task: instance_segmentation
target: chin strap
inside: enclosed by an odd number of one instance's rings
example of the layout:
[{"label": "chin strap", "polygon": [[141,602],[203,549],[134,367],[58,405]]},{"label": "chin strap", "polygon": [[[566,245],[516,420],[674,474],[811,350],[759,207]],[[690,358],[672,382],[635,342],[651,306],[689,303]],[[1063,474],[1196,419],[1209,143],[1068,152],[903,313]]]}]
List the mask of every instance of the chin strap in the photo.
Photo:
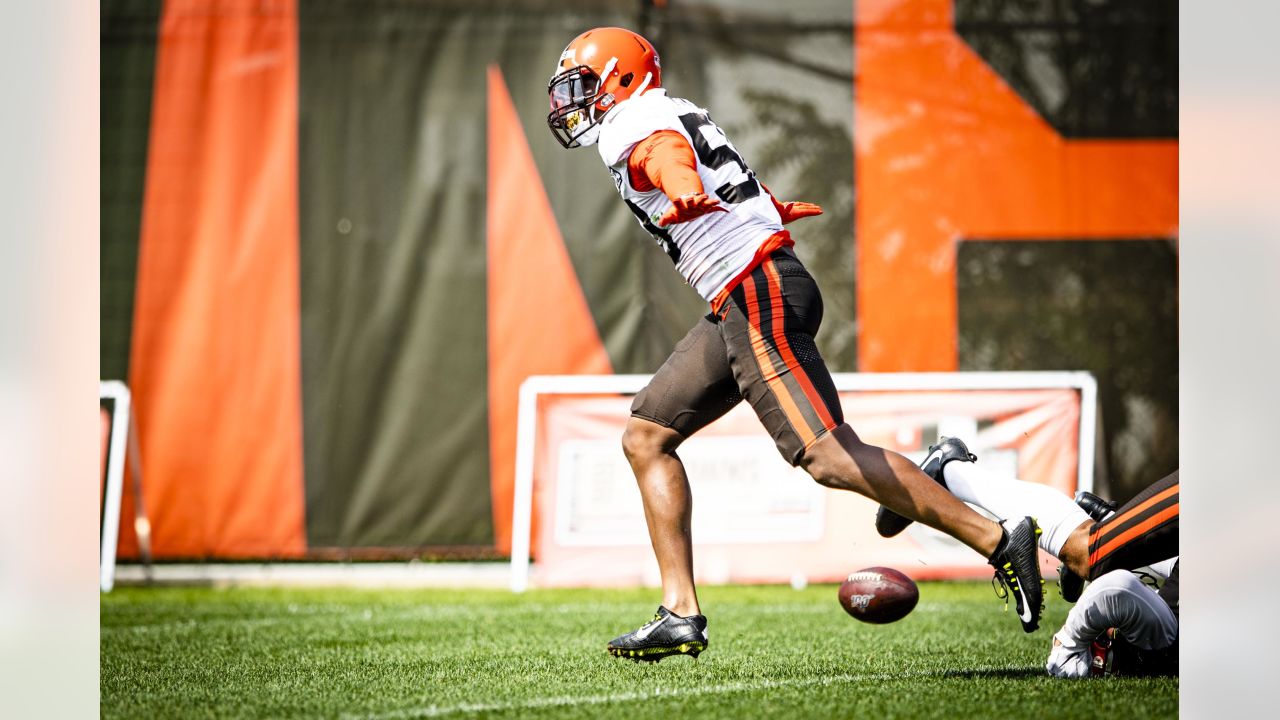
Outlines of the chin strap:
[{"label": "chin strap", "polygon": [[618,57],[612,57],[606,64],[603,69],[603,71],[600,76],[601,88],[608,79],[608,78],[615,68],[618,61]]},{"label": "chin strap", "polygon": [[[612,108],[614,96],[611,94],[605,94],[590,106],[590,112],[589,116],[593,124],[599,122],[604,113]],[[606,82],[610,75],[614,70],[618,61],[618,57],[612,57],[605,65],[600,76],[600,90],[603,91]],[[599,110],[598,104],[602,102],[606,105],[603,111]]]},{"label": "chin strap", "polygon": [[652,72],[647,72],[645,77],[632,94],[632,97],[641,95],[647,88],[652,79]]}]

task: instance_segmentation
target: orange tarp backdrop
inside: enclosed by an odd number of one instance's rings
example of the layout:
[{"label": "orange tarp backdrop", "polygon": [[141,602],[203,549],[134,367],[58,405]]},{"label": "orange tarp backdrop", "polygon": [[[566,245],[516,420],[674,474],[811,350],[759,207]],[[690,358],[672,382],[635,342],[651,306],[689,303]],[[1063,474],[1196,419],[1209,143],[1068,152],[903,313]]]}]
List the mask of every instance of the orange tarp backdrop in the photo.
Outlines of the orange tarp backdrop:
[{"label": "orange tarp backdrop", "polygon": [[218,2],[214,13],[204,1],[171,0],[164,5],[158,41],[130,373],[141,437],[147,504],[158,556],[275,556],[299,554],[305,551],[300,389],[297,194],[297,42],[295,2]]},{"label": "orange tarp backdrop", "polygon": [[508,90],[498,67],[488,68],[488,335],[491,483],[495,546],[501,551],[510,552],[519,386],[527,376],[541,374],[611,374],[613,370],[580,286]]},{"label": "orange tarp backdrop", "polygon": [[1176,140],[1069,140],[1062,137],[953,31],[953,0],[861,0],[855,4],[855,145],[859,369],[865,372],[957,370],[958,319],[955,268],[958,242],[967,238],[989,240],[1173,238],[1178,232],[1178,148]]}]

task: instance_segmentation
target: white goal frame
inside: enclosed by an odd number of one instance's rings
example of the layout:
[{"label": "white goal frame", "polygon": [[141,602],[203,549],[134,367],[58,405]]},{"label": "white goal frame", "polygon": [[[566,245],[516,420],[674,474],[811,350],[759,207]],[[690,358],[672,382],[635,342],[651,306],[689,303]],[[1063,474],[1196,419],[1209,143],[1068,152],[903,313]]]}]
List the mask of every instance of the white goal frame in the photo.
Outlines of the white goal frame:
[{"label": "white goal frame", "polygon": [[[1081,490],[1092,490],[1095,459],[1097,384],[1091,373],[1083,371],[1012,371],[1006,372],[904,373],[832,373],[837,391],[1021,390],[1074,389],[1081,393],[1077,487]],[[544,394],[636,394],[649,383],[652,374],[625,374],[621,375],[552,375],[530,376],[522,383],[519,393],[510,579],[510,590],[519,593],[529,588],[532,513],[538,398]]]},{"label": "white goal frame", "polygon": [[103,514],[100,541],[100,591],[110,593],[114,584],[115,564],[119,527],[124,472],[131,413],[131,392],[121,380],[100,381],[100,400],[113,400]]}]

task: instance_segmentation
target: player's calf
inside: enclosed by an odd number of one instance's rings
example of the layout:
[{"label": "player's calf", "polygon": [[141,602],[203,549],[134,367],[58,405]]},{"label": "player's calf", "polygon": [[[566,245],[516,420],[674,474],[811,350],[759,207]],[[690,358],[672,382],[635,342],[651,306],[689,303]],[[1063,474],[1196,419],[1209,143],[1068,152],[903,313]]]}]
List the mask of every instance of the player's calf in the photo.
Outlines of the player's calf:
[{"label": "player's calf", "polygon": [[[1076,530],[1063,548],[1062,557],[1067,561],[1059,569],[1059,585],[1062,596],[1067,602],[1076,603],[1084,590],[1085,583],[1084,575],[1072,569],[1072,556],[1076,554],[1080,558],[1075,561],[1076,567],[1087,568],[1088,548],[1088,527],[1086,523]],[[1114,513],[1119,503],[1107,501],[1092,493],[1085,491],[1078,491],[1075,496],[1075,501],[1090,517],[1095,522],[1101,522]]]},{"label": "player's calf", "polygon": [[[946,464],[953,461],[973,462],[977,461],[977,456],[969,452],[967,446],[958,438],[941,437],[937,444],[930,447],[927,455],[920,465],[921,470],[942,487],[947,488],[943,471]],[[875,524],[879,535],[887,538],[895,536],[907,528],[913,521],[882,505],[877,512]]]}]

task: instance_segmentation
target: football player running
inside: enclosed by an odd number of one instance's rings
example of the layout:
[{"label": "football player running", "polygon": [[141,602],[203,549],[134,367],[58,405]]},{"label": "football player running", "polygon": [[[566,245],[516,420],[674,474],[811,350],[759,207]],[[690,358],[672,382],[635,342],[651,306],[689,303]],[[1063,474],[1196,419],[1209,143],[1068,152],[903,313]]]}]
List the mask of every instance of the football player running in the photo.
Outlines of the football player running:
[{"label": "football player running", "polygon": [[705,110],[687,100],[669,96],[662,86],[658,53],[644,37],[622,28],[597,28],[580,34],[564,49],[548,87],[550,101],[549,128],[564,148],[595,145],[624,203],[672,261],[677,272],[710,304],[710,311],[689,332],[634,401],[621,444],[638,482],[663,588],[663,601],[652,621],[611,641],[606,648],[615,656],[652,661],[674,654],[696,655],[707,648],[706,619],[701,613],[693,577],[690,488],[677,450],[683,441],[746,399],[784,457],[826,487],[857,492],[906,517],[948,533],[987,558],[1014,599],[1023,628],[1029,633],[1038,627],[1043,589],[1036,554],[1039,529],[1029,516],[996,523],[965,506],[902,455],[864,443],[844,420],[831,376],[813,341],[824,312],[818,287],[792,250],[793,239],[783,225],[822,212],[814,203],[777,201]]},{"label": "football player running", "polygon": [[[1064,599],[1077,603],[1054,638],[1046,669],[1055,677],[1078,678],[1106,675],[1165,675],[1178,673],[1178,541],[1180,510],[1178,472],[1160,479],[1120,508],[1088,492],[1079,493],[1075,502],[1051,487],[1001,476],[981,468],[962,440],[942,437],[921,463],[922,470],[958,498],[1000,517],[1032,515],[1043,528],[1039,546],[1064,561],[1059,578]],[[877,516],[877,528],[886,538],[898,534],[911,522],[882,507]],[[1158,592],[1141,581],[1133,571],[1164,582]],[[1086,577],[1091,581],[1081,593]]]}]

